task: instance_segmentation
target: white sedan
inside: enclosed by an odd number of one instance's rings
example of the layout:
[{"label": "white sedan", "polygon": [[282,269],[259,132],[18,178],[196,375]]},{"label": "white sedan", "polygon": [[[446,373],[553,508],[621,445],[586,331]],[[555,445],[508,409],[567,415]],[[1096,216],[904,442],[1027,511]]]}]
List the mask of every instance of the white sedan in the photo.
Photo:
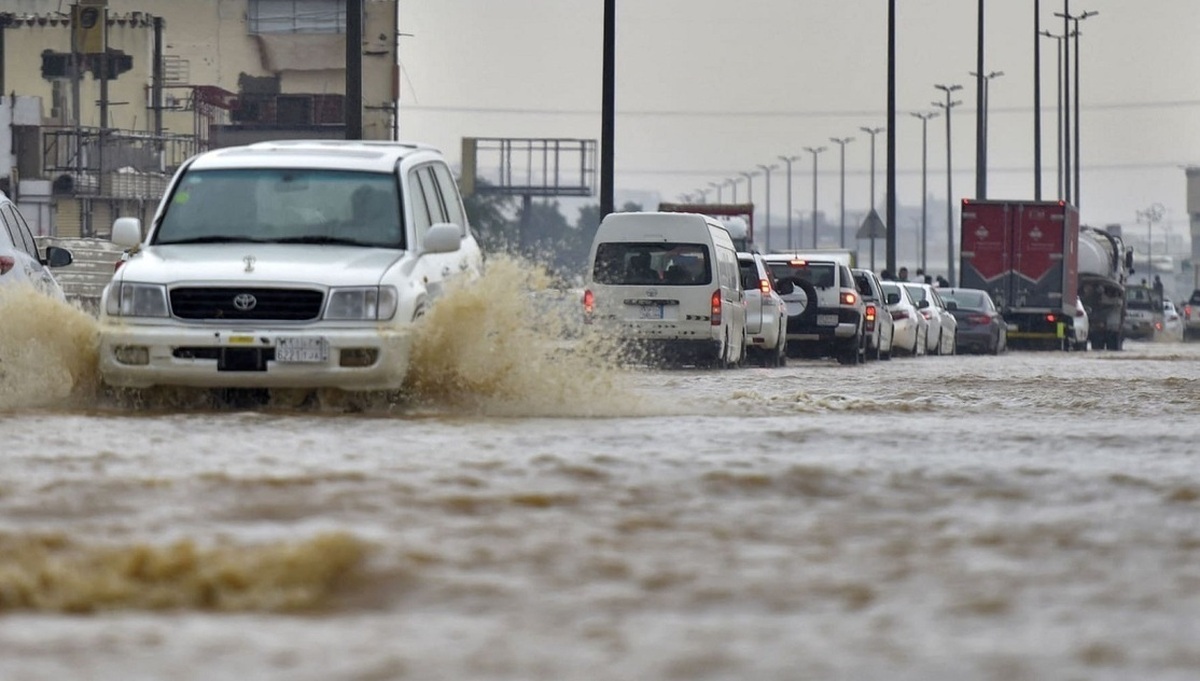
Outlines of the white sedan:
[{"label": "white sedan", "polygon": [[59,300],[65,300],[64,292],[50,269],[70,265],[73,258],[70,250],[57,246],[47,246],[45,257],[41,255],[31,230],[14,202],[0,190],[0,290],[13,290],[22,286],[29,287]]},{"label": "white sedan", "polygon": [[909,291],[921,314],[930,323],[927,338],[927,353],[936,355],[955,354],[956,348],[957,321],[933,286],[919,283],[904,283],[903,286]]},{"label": "white sedan", "polygon": [[885,296],[886,305],[893,322],[892,353],[900,352],[909,356],[921,356],[926,354],[929,323],[920,313],[907,288],[893,281],[881,281],[881,287]]}]

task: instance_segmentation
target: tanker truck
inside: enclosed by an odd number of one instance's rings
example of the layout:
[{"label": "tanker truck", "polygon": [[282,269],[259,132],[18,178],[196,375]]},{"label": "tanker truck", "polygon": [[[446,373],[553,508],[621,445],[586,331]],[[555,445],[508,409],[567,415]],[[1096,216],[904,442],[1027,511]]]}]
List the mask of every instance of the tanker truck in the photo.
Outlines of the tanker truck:
[{"label": "tanker truck", "polygon": [[1079,233],[1078,266],[1078,293],[1089,319],[1089,339],[1093,349],[1120,350],[1124,340],[1123,327],[1126,315],[1126,284],[1132,271],[1132,250],[1126,249],[1117,231],[1083,226]]}]

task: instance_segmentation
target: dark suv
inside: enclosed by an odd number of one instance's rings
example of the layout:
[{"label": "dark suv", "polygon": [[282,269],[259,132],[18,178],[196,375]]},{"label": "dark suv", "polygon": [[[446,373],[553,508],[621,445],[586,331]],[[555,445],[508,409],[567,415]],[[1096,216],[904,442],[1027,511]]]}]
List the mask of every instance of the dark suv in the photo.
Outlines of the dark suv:
[{"label": "dark suv", "polygon": [[803,354],[816,357],[832,356],[841,364],[853,365],[862,362],[866,355],[867,341],[865,329],[866,308],[849,267],[836,261],[798,258],[785,254],[770,254],[762,256],[773,276],[779,281],[788,280],[793,284],[793,292],[783,296],[788,308],[787,337],[789,354]]}]

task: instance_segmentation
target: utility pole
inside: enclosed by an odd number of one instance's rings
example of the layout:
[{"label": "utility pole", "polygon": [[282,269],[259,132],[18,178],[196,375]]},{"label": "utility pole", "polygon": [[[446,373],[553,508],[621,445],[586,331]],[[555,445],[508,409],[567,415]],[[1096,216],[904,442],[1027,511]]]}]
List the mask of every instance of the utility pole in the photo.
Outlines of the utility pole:
[{"label": "utility pole", "polygon": [[840,151],[840,161],[839,204],[840,248],[846,248],[845,198],[845,146],[854,140],[853,136],[841,138],[831,137],[829,140],[839,145]]},{"label": "utility pole", "polygon": [[1057,191],[1058,200],[1064,200],[1064,172],[1063,161],[1064,127],[1063,58],[1063,53],[1065,49],[1065,37],[1056,35],[1047,30],[1043,30],[1040,35],[1056,40],[1057,80],[1057,130],[1056,137],[1057,155],[1056,159]]},{"label": "utility pole", "polygon": [[976,188],[975,195],[977,199],[987,199],[987,156],[985,127],[986,123],[986,98],[987,78],[984,74],[984,42],[985,38],[984,21],[984,0],[978,0],[977,21],[977,68],[973,74],[976,79]]},{"label": "utility pole", "polygon": [[910,115],[922,120],[922,205],[921,232],[919,255],[920,266],[923,271],[927,269],[927,249],[928,245],[927,222],[928,215],[927,210],[927,125],[929,120],[938,116],[937,112],[915,112]]},{"label": "utility pole", "polygon": [[770,251],[771,211],[771,188],[770,184],[771,172],[779,167],[773,164],[771,165],[760,164],[756,166],[762,170],[765,177],[765,211],[764,232],[765,246],[768,252]]},{"label": "utility pole", "polygon": [[614,145],[615,129],[615,30],[616,0],[604,0],[602,78],[602,109],[600,163],[600,219],[612,213],[615,207],[614,174],[615,149]]},{"label": "utility pole", "polygon": [[716,190],[717,196],[717,203],[719,204],[723,203],[722,193],[724,183],[709,182],[709,186]]},{"label": "utility pole", "polygon": [[792,188],[792,162],[802,159],[802,156],[786,156],[782,155],[777,157],[786,164],[787,202],[787,247],[789,251],[795,250],[795,245],[793,239],[793,220],[792,197],[793,193]]},{"label": "utility pole", "polygon": [[[982,105],[977,115],[977,127],[978,131],[977,146],[977,163],[983,163],[977,169],[977,199],[986,199],[987,184],[988,142],[988,137],[990,81],[1005,74],[1001,71],[993,71],[982,76]],[[980,79],[978,72],[970,72],[969,75],[976,76],[978,83]],[[982,194],[978,193],[980,189],[984,190]],[[982,177],[982,183],[978,179]]]},{"label": "utility pole", "polygon": [[869,210],[875,210],[875,150],[876,152],[875,137],[877,133],[887,130],[885,127],[877,127],[873,128],[867,127],[862,127],[859,129],[871,136],[870,174],[870,199]]},{"label": "utility pole", "polygon": [[1042,198],[1042,164],[1041,115],[1041,62],[1040,0],[1034,0],[1034,156],[1034,170],[1035,200],[1039,202]]},{"label": "utility pole", "polygon": [[346,0],[346,74],[344,108],[345,126],[345,138],[349,140],[363,140],[363,118],[362,114],[363,104],[363,54],[364,0]]},{"label": "utility pole", "polygon": [[946,103],[933,102],[934,106],[944,109],[946,114],[946,147],[947,169],[947,264],[948,278],[953,286],[956,281],[954,242],[953,198],[952,181],[952,137],[951,133],[952,109],[962,104],[961,100],[952,100],[952,93],[963,88],[958,84],[938,84],[933,87],[946,93]]},{"label": "utility pole", "polygon": [[897,125],[896,116],[896,0],[889,0],[888,19],[888,58],[887,81],[887,124],[889,132],[886,153],[887,160],[886,221],[886,260],[888,269],[894,272],[896,267],[897,227],[896,138]]},{"label": "utility pole", "polygon": [[818,248],[818,195],[817,191],[818,183],[818,159],[820,154],[826,150],[826,146],[814,147],[805,147],[804,150],[812,154],[813,158],[813,175],[812,180],[813,186],[812,201],[813,199],[812,214],[812,249]]}]

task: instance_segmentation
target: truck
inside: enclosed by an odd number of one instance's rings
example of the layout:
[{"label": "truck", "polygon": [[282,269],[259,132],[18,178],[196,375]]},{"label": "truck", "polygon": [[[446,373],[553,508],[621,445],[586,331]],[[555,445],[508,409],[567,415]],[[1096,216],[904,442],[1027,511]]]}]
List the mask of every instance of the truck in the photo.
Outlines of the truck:
[{"label": "truck", "polygon": [[693,213],[710,216],[722,223],[733,239],[737,252],[759,252],[754,243],[753,203],[659,203],[658,210],[662,212],[680,212]]},{"label": "truck", "polygon": [[1085,226],[1079,230],[1078,281],[1079,297],[1089,317],[1089,340],[1093,349],[1120,350],[1123,344],[1127,319],[1127,303],[1126,290],[1133,265],[1133,251],[1125,246],[1117,229],[1104,229]]},{"label": "truck", "polygon": [[1021,345],[1071,349],[1078,291],[1079,216],[1077,208],[1063,201],[985,200],[963,199],[961,214],[961,271],[959,287],[988,291],[1007,323],[1010,346]]}]

